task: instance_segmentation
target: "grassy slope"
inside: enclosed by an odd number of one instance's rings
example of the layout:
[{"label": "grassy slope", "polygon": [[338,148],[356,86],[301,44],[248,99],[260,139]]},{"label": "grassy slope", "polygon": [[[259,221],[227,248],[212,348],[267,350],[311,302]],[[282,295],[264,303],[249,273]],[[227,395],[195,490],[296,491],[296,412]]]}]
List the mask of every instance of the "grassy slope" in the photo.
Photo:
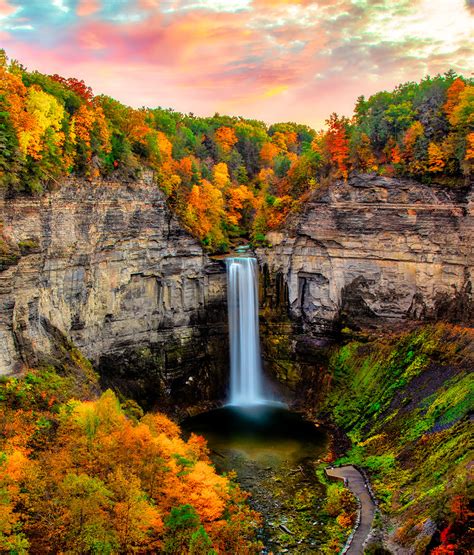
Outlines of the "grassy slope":
[{"label": "grassy slope", "polygon": [[321,409],[352,438],[353,447],[340,462],[350,462],[364,467],[369,473],[383,513],[387,516],[385,536],[419,554],[440,544],[456,546],[456,552],[467,552],[468,545],[467,530],[469,488],[467,475],[469,462],[472,458],[472,435],[469,418],[473,405],[474,334],[474,330],[442,324],[419,327],[414,331],[389,335],[375,339],[353,340],[333,353],[330,362],[331,381]]}]

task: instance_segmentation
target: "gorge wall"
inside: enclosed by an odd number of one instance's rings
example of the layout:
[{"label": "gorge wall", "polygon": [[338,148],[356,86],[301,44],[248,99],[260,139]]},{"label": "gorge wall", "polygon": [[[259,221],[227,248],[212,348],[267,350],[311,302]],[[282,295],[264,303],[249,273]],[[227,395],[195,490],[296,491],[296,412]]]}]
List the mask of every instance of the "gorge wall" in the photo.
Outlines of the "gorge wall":
[{"label": "gorge wall", "polygon": [[[135,182],[68,180],[57,190],[40,197],[0,198],[0,374],[14,373],[26,365],[47,364],[61,356],[58,335],[69,337],[100,371],[104,385],[114,385],[128,395],[151,403],[173,399],[186,404],[223,397],[228,379],[228,352],[225,265],[208,259],[197,241],[184,231],[168,209],[163,196],[148,173]],[[314,369],[325,364],[322,346],[342,328],[374,327],[413,320],[445,319],[472,323],[474,196],[472,189],[452,190],[422,185],[414,181],[362,175],[316,190],[301,212],[293,215],[284,230],[267,234],[272,246],[256,251],[261,268],[261,330],[264,357],[272,374],[291,387],[303,382],[307,388],[319,389]]]},{"label": "gorge wall", "polygon": [[189,402],[221,395],[227,372],[227,345],[226,312],[222,309],[226,292],[225,270],[220,264],[209,260],[196,240],[184,231],[166,207],[165,199],[153,181],[151,174],[145,174],[141,180],[131,183],[71,180],[63,184],[59,190],[38,198],[24,197],[0,200],[3,245],[11,249],[7,263],[4,258],[0,273],[0,374],[13,373],[25,365],[47,363],[57,356],[57,333],[65,334],[100,369],[105,385],[117,385],[127,394],[152,402],[160,397],[166,398],[172,393]]},{"label": "gorge wall", "polygon": [[[316,364],[323,338],[333,335],[346,325],[356,330],[360,327],[374,327],[412,320],[446,319],[451,321],[473,323],[472,293],[474,277],[474,194],[472,187],[458,190],[423,185],[415,181],[368,175],[359,175],[315,191],[300,213],[293,215],[283,231],[268,233],[267,238],[272,247],[257,250],[263,273],[263,327],[265,357],[281,380],[289,382],[298,378],[290,375],[293,361]],[[300,379],[306,373],[300,368],[298,372]]]}]

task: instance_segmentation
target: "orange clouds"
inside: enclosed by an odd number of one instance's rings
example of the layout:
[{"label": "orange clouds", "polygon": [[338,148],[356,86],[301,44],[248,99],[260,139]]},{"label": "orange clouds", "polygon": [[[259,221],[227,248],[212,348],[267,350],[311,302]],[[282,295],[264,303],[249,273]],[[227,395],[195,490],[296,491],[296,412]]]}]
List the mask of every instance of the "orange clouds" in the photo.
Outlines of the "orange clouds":
[{"label": "orange clouds", "polygon": [[0,18],[8,16],[14,13],[17,9],[18,8],[12,5],[6,0],[0,0]]},{"label": "orange clouds", "polygon": [[261,7],[270,8],[281,6],[292,6],[297,5],[306,6],[312,4],[317,4],[316,0],[253,0],[252,5],[257,8]]},{"label": "orange clouds", "polygon": [[76,10],[76,14],[81,17],[85,17],[93,14],[99,11],[101,6],[98,0],[79,0]]}]

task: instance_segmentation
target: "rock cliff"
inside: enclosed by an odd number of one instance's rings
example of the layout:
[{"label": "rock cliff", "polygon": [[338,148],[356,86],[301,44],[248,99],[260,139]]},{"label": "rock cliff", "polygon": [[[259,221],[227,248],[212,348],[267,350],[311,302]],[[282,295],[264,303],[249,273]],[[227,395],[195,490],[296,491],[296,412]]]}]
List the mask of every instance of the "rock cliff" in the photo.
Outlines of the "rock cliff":
[{"label": "rock cliff", "polygon": [[467,322],[473,322],[472,294],[474,275],[474,195],[472,188],[458,191],[423,185],[414,181],[367,175],[360,175],[315,191],[301,212],[292,216],[284,230],[267,234],[272,247],[257,250],[262,272],[264,354],[281,380],[290,383],[304,379],[305,368],[295,369],[293,363],[300,361],[302,365],[317,366],[322,337],[330,337],[342,327],[376,326],[412,320],[444,319]]},{"label": "rock cliff", "polygon": [[200,397],[213,396],[227,362],[225,313],[222,309],[226,291],[224,270],[204,254],[198,242],[182,229],[167,208],[163,195],[153,183],[151,175],[145,174],[141,180],[132,183],[69,181],[58,190],[40,198],[24,197],[0,200],[0,211],[4,242],[14,253],[0,271],[0,373],[13,373],[24,364],[46,363],[56,356],[55,334],[59,332],[68,337],[100,368],[105,384],[119,385],[129,394],[152,399],[171,392],[189,397],[192,403],[196,383],[200,383]]},{"label": "rock cliff", "polygon": [[[473,321],[470,302],[474,276],[474,192],[454,191],[423,185],[413,181],[366,175],[360,175],[315,192],[299,215],[294,216],[286,231],[269,233],[267,237],[273,247],[258,251],[261,264],[267,267],[270,279],[282,279],[279,289],[286,288],[291,317],[302,320],[303,325],[319,335],[332,330],[341,313],[351,321],[421,319],[447,317],[453,320]],[[274,284],[268,291],[271,297],[279,288]]]}]

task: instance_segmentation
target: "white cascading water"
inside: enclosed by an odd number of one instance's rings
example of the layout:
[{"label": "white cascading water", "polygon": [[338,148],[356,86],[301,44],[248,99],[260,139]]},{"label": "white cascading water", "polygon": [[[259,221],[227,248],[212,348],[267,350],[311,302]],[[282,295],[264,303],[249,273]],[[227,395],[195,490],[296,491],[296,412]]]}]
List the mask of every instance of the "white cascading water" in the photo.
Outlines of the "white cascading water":
[{"label": "white cascading water", "polygon": [[230,395],[229,403],[232,405],[245,406],[264,403],[259,338],[258,309],[258,279],[256,258],[226,258],[227,268],[228,292],[228,306],[231,368]]}]

